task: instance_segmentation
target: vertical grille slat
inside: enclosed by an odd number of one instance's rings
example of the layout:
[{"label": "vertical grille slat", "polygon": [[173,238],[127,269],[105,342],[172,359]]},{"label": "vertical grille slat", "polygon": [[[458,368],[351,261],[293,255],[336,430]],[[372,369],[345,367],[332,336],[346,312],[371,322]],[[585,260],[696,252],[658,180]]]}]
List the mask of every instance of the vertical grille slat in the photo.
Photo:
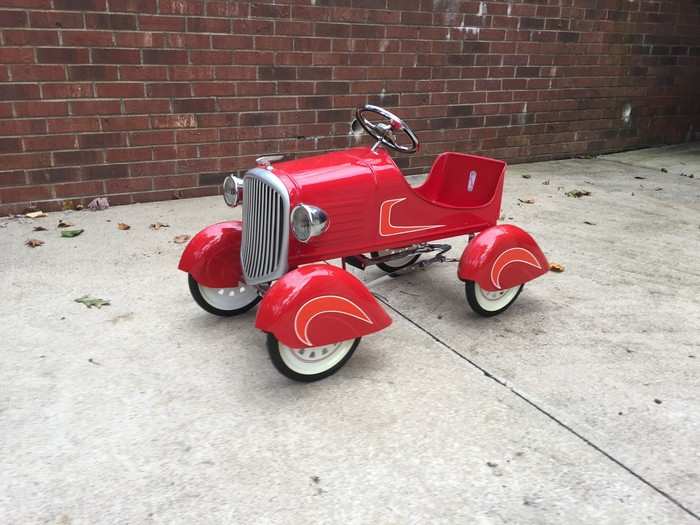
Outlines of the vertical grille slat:
[{"label": "vertical grille slat", "polygon": [[272,281],[284,274],[288,266],[287,260],[289,227],[289,196],[285,187],[280,180],[267,170],[259,168],[248,171],[244,178],[243,207],[243,231],[241,253],[241,262],[246,283],[255,284]]}]

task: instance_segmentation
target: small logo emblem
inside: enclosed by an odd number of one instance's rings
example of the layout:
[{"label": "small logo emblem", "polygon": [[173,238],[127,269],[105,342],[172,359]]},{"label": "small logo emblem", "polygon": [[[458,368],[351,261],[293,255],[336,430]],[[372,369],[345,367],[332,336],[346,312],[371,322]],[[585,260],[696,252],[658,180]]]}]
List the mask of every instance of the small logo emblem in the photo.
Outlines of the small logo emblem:
[{"label": "small logo emblem", "polygon": [[313,346],[308,337],[308,329],[310,324],[313,319],[320,315],[328,313],[334,313],[346,315],[360,320],[369,324],[374,324],[369,317],[362,309],[353,302],[346,298],[340,296],[330,295],[326,295],[313,298],[302,305],[296,314],[294,321],[295,334],[299,340],[308,346]]},{"label": "small logo emblem", "polygon": [[445,225],[393,225],[391,216],[394,206],[407,199],[405,198],[392,199],[383,201],[380,207],[380,211],[379,232],[380,236],[390,236],[403,234],[421,231],[440,227]]}]

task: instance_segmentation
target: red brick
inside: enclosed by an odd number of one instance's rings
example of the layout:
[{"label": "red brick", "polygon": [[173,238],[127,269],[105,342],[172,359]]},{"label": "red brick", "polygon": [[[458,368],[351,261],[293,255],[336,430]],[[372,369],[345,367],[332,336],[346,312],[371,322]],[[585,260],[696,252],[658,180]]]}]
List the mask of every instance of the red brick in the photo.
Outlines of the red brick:
[{"label": "red brick", "polygon": [[37,46],[41,45],[46,46],[57,45],[59,44],[58,31],[28,30],[5,30],[3,32],[4,44],[10,46],[17,46],[30,45]]},{"label": "red brick", "polygon": [[126,116],[124,117],[117,116],[113,117],[101,117],[102,129],[105,131],[125,131],[141,129],[146,129],[150,127],[149,117],[145,116]]},{"label": "red brick", "polygon": [[162,144],[170,144],[174,142],[174,131],[147,131],[149,132],[130,133],[130,144],[136,146]]},{"label": "red brick", "polygon": [[192,128],[197,126],[195,115],[190,113],[188,114],[161,115],[152,117],[152,126],[154,129],[171,128]]},{"label": "red brick", "polygon": [[30,23],[31,27],[44,28],[80,28],[84,27],[83,13],[61,12],[32,11],[30,14]]},{"label": "red brick", "polygon": [[93,97],[93,85],[89,83],[64,83],[62,84],[42,84],[42,98],[49,99],[80,98]]},{"label": "red brick", "polygon": [[[23,149],[21,140],[18,138],[2,138],[0,141],[0,153],[17,153],[22,151]],[[3,175],[0,175],[0,186],[9,185],[5,183],[3,179]]]},{"label": "red brick", "polygon": [[117,114],[121,113],[121,106],[119,101],[99,100],[101,101],[91,100],[85,100],[83,101],[73,101],[70,105],[71,113],[75,115],[102,115]]},{"label": "red brick", "polygon": [[135,64],[140,63],[140,50],[124,49],[92,49],[92,62],[96,64]]},{"label": "red brick", "polygon": [[137,20],[135,15],[127,14],[114,14],[88,13],[85,16],[85,23],[87,28],[117,30],[135,30],[137,27]]},{"label": "red brick", "polygon": [[168,80],[168,70],[167,66],[158,67],[152,66],[145,67],[143,66],[119,66],[120,75],[120,79],[125,81],[144,80],[154,81],[161,80]]},{"label": "red brick", "polygon": [[79,147],[87,149],[105,147],[117,147],[126,145],[126,134],[122,133],[94,133],[90,134],[84,134],[78,135]]},{"label": "red brick", "polygon": [[148,13],[153,13],[157,12],[157,0],[110,0],[109,5],[111,12],[125,12]]},{"label": "red brick", "polygon": [[159,83],[155,84],[147,84],[147,95],[150,97],[186,97],[191,96],[191,88],[189,83]]},{"label": "red brick", "polygon": [[51,80],[55,81],[62,80],[66,80],[65,71],[64,66],[58,65],[14,65],[10,67],[10,72],[13,80],[18,81],[31,81],[33,82]]},{"label": "red brick", "polygon": [[23,202],[28,203],[34,201],[51,198],[51,188],[48,186],[34,186],[32,187],[21,187],[0,189],[0,202],[4,203]]},{"label": "red brick", "polygon": [[153,48],[166,47],[166,35],[158,33],[148,32],[116,32],[114,36],[116,47],[146,48],[153,47]]},{"label": "red brick", "polygon": [[164,14],[198,15],[204,14],[204,2],[201,0],[160,0],[160,12]]},{"label": "red brick", "polygon": [[140,83],[131,83],[121,82],[119,83],[100,83],[96,84],[97,96],[104,98],[139,98],[145,95],[144,84]]},{"label": "red brick", "polygon": [[36,51],[38,63],[74,64],[89,62],[89,53],[87,49],[73,48],[38,48]]},{"label": "red brick", "polygon": [[70,117],[72,118],[53,119],[47,120],[48,128],[48,132],[53,133],[82,132],[99,130],[100,121],[92,117]]},{"label": "red brick", "polygon": [[185,30],[186,19],[183,17],[161,16],[139,15],[139,26],[141,30],[152,31],[166,31],[181,32]]},{"label": "red brick", "polygon": [[134,100],[124,100],[124,112],[130,114],[138,113],[142,114],[169,113],[171,110],[171,102],[167,99],[156,99],[148,98],[150,99]]},{"label": "red brick", "polygon": [[118,80],[118,69],[116,66],[94,65],[96,66],[89,65],[87,66],[71,66],[68,68],[70,80]]},{"label": "red brick", "polygon": [[31,48],[5,47],[0,49],[0,63],[7,64],[11,64],[34,63],[34,54]]},{"label": "red brick", "polygon": [[143,51],[143,64],[187,64],[187,52],[179,50],[152,50],[148,49]]},{"label": "red brick", "polygon": [[102,162],[103,158],[102,152],[97,150],[80,150],[78,151],[54,151],[53,154],[54,165],[59,166],[76,165],[97,164]]},{"label": "red brick", "polygon": [[0,84],[0,100],[22,100],[39,98],[40,96],[38,84]]},{"label": "red brick", "polygon": [[39,151],[73,149],[79,146],[75,135],[48,135],[47,136],[31,137],[23,137],[24,151]]},{"label": "red brick", "polygon": [[126,178],[109,180],[105,181],[106,189],[107,193],[128,193],[151,190],[153,186],[152,179],[151,177],[140,177],[138,178]]},{"label": "red brick", "polygon": [[216,33],[229,33],[231,29],[231,23],[229,19],[201,18],[193,18],[191,17],[187,19],[187,32]]},{"label": "red brick", "polygon": [[[0,187],[19,186],[26,185],[28,181],[24,171],[16,171],[12,172],[6,172],[0,173]],[[0,144],[2,144],[2,140],[7,140],[5,139],[0,140]],[[13,139],[6,139],[9,140],[15,140]]]},{"label": "red brick", "polygon": [[50,165],[50,158],[48,153],[32,153],[28,154],[7,154],[3,155],[2,162],[3,169],[7,169],[11,170],[18,169],[30,169]]},{"label": "red brick", "polygon": [[105,154],[107,163],[130,162],[152,160],[152,148],[131,148],[113,149],[106,150]]},{"label": "red brick", "polygon": [[56,198],[66,198],[86,196],[98,195],[103,193],[103,186],[102,182],[94,181],[84,181],[72,183],[60,184],[55,185]]},{"label": "red brick", "polygon": [[26,12],[18,11],[0,10],[0,27],[6,28],[15,27],[26,27],[28,24],[28,20]]},{"label": "red brick", "polygon": [[114,45],[114,38],[112,32],[102,31],[86,31],[66,31],[62,32],[62,40],[64,45],[73,46],[110,46]]}]

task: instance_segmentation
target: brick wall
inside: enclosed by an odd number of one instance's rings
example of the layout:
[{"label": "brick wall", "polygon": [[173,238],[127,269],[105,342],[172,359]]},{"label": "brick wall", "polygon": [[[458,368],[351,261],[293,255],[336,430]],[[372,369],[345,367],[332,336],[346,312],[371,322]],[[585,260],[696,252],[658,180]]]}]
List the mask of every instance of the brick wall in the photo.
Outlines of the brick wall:
[{"label": "brick wall", "polygon": [[190,0],[0,0],[0,215],[20,212],[31,205],[50,210],[105,194],[115,204],[215,194],[223,173],[250,168],[256,156],[277,151],[297,155],[350,146],[355,142],[348,132],[354,108],[369,102],[390,108],[409,121],[424,143],[420,154],[398,160],[408,174],[426,170],[436,153],[453,148],[518,161],[597,153],[645,145],[682,141],[700,126],[700,5],[697,0],[516,0],[506,1],[436,0],[288,0],[249,2]]}]

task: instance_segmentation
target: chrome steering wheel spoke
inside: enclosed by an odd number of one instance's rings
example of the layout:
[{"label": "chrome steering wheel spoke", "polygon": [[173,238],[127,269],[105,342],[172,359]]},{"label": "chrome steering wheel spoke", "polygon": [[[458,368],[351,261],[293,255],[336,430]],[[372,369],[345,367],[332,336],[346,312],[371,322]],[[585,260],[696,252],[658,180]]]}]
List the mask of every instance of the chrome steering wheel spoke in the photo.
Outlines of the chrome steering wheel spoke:
[{"label": "chrome steering wheel spoke", "polygon": [[[380,143],[396,151],[404,153],[413,153],[417,151],[419,147],[419,141],[415,134],[407,124],[401,119],[392,113],[383,108],[369,104],[357,109],[356,116],[357,121],[368,134],[378,141],[372,148],[373,152]],[[411,146],[406,146],[398,144],[395,134],[399,132],[404,132],[408,137],[411,142]],[[373,113],[379,115],[389,122],[374,123],[367,119],[366,113]]]}]

